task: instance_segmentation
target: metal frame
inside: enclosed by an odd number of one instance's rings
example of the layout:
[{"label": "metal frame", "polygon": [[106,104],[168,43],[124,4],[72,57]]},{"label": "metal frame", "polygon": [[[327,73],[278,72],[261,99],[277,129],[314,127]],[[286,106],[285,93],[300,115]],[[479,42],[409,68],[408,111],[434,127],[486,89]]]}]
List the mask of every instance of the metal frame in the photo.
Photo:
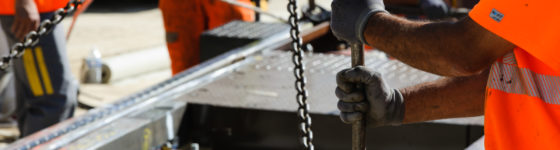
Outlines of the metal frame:
[{"label": "metal frame", "polygon": [[[181,73],[170,79],[137,93],[122,99],[113,104],[92,110],[85,115],[67,120],[32,135],[19,140],[10,145],[5,149],[57,149],[61,148],[72,149],[135,149],[160,146],[169,140],[173,139],[172,135],[179,131],[180,123],[185,120],[183,116],[188,100],[184,99],[185,94],[215,81],[237,69],[249,63],[256,62],[253,55],[277,49],[289,42],[287,30],[266,39],[252,43],[244,47],[238,48],[203,63]],[[296,119],[292,112],[280,111],[271,112],[264,110],[258,110],[259,114],[270,114],[274,118],[279,114],[284,117],[287,113],[294,118],[284,118],[286,119]],[[333,113],[326,113],[318,116],[326,117],[330,124],[336,122],[340,123]],[[256,131],[267,131],[268,126],[256,127]],[[295,132],[291,127],[296,127],[296,123],[285,128]],[[277,131],[261,132],[263,133],[276,135]],[[296,138],[296,136],[287,136],[278,133],[279,136]],[[261,118],[264,123],[270,116]],[[332,137],[327,136],[324,138],[339,138],[339,135]],[[323,139],[318,139],[319,144]],[[347,129],[343,133],[349,133]],[[168,120],[173,120],[170,124]],[[103,140],[95,141],[100,138]],[[332,127],[341,127],[337,125]],[[328,141],[333,139],[324,139]]]},{"label": "metal frame", "polygon": [[[244,47],[238,48],[200,64],[177,75],[170,79],[137,93],[117,101],[116,103],[103,107],[94,109],[90,111],[85,115],[67,120],[40,131],[34,134],[19,140],[9,145],[6,149],[11,149],[26,150],[38,147],[41,149],[55,149],[63,147],[80,138],[85,136],[90,133],[110,124],[131,114],[147,110],[154,107],[156,103],[164,101],[169,101],[174,99],[190,90],[193,90],[203,82],[209,82],[209,78],[204,76],[215,70],[214,75],[224,71],[215,71],[233,68],[223,67],[242,61],[245,57],[258,52],[274,49],[288,42],[288,30],[278,33],[266,39],[249,44]],[[65,138],[58,138],[63,136]]]}]

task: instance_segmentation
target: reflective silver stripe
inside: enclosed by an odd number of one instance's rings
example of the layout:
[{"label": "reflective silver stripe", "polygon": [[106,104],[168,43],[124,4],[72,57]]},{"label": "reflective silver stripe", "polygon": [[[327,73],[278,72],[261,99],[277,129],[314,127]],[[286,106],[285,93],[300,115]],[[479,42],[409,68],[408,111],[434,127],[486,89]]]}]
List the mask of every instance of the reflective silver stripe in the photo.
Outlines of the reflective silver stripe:
[{"label": "reflective silver stripe", "polygon": [[508,64],[516,65],[517,64],[514,53],[512,52],[509,53],[503,56],[502,61],[503,59],[503,63]]},{"label": "reflective silver stripe", "polygon": [[503,62],[497,62],[493,64],[490,73],[489,79],[487,84],[488,88],[499,90],[509,93],[513,93],[526,95],[539,98],[545,102],[549,104],[560,104],[560,77],[556,76],[545,75],[536,73],[528,69],[524,68],[518,68],[514,55],[511,53],[503,57]]}]

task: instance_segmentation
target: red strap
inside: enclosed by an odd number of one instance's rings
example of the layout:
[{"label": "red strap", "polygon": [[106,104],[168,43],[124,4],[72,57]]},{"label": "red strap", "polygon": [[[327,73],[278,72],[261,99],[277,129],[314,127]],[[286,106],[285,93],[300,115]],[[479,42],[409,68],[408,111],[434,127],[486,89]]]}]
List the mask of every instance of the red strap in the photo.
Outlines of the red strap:
[{"label": "red strap", "polygon": [[88,8],[89,6],[94,0],[84,0],[84,3],[83,1],[82,7],[78,7],[77,11],[76,12],[73,16],[73,19],[67,33],[66,40],[68,41],[74,26],[76,21],[77,21],[78,16]]}]

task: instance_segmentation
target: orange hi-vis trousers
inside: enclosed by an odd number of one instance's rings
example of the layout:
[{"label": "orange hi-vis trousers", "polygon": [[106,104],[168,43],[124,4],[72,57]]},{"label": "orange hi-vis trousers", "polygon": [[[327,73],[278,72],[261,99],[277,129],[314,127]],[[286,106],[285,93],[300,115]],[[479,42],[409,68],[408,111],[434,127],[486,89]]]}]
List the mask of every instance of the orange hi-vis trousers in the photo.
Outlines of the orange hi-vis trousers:
[{"label": "orange hi-vis trousers", "polygon": [[[213,29],[233,20],[239,20],[250,21],[254,20],[254,12],[249,9],[234,6],[219,0],[159,0],[159,6],[162,12],[166,34],[166,40],[172,67],[172,71],[174,75],[199,63],[199,55],[200,47],[199,43],[201,33],[207,30]],[[238,0],[241,2],[250,4],[250,0]]]}]

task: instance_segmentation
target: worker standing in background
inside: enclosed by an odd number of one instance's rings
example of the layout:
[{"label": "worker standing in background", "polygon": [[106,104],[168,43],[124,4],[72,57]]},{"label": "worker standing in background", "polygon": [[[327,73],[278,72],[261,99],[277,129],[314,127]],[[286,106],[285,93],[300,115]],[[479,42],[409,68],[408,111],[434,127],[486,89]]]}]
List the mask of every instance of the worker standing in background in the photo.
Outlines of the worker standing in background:
[{"label": "worker standing in background", "polygon": [[[166,34],[166,38],[167,46],[171,60],[172,70],[174,75],[180,72],[200,63],[199,57],[200,45],[200,36],[204,31],[213,29],[231,21],[236,20],[253,21],[255,15],[252,10],[231,5],[220,0],[159,0],[159,6],[162,12]],[[250,0],[239,0],[239,2],[250,4]]]},{"label": "worker standing in background", "polygon": [[[17,113],[18,125],[21,137],[29,135],[44,128],[64,120],[72,116],[76,102],[77,92],[77,83],[72,77],[67,58],[63,28],[60,24],[55,26],[52,32],[41,37],[37,45],[26,49],[24,54],[21,58],[12,60],[15,79],[17,104]],[[41,20],[51,18],[56,10],[65,6],[69,0],[2,0],[0,3],[0,21],[3,29],[6,33],[9,45],[12,45],[22,40],[29,32],[38,28]]]},{"label": "worker standing in background", "polygon": [[[442,79],[402,89],[392,89],[385,84],[380,74],[362,67],[347,69],[338,73],[336,95],[340,99],[338,106],[341,112],[341,119],[348,124],[364,118],[370,126],[397,125],[446,118],[476,116],[484,114],[485,146],[488,150],[505,149],[560,149],[560,72],[560,31],[557,26],[560,19],[555,7],[560,5],[560,1],[530,0],[481,0],[472,10],[467,17],[456,22],[415,22],[393,16],[385,10],[383,0],[334,0],[332,4],[332,29],[334,34],[341,39],[352,42],[376,43],[376,47],[407,64],[419,69],[444,76]],[[355,89],[357,84],[363,84],[364,89]]]}]

